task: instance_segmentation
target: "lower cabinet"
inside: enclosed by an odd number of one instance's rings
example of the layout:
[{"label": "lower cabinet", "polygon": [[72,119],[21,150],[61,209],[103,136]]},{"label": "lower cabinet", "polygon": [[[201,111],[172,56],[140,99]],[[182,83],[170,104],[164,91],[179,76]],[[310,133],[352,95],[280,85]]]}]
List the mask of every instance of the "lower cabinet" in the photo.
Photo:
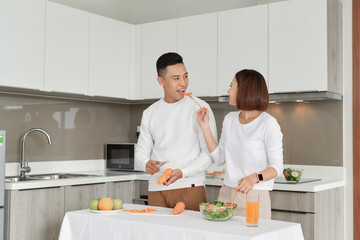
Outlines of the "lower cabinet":
[{"label": "lower cabinet", "polygon": [[344,235],[344,229],[343,225],[344,221],[344,188],[342,187],[316,192],[301,192],[279,191],[273,191],[270,193],[272,208],[272,219],[277,220],[295,222],[300,223],[302,227],[304,238],[308,240],[321,240],[319,239],[335,240],[342,239]]},{"label": "lower cabinet", "polygon": [[85,209],[89,208],[89,204],[92,199],[94,199],[108,196],[109,194],[108,183],[99,183],[95,184],[77,185],[69,186],[65,186],[65,212],[77,210]]},{"label": "lower cabinet", "polygon": [[[302,228],[303,233],[305,240],[320,240],[324,239],[331,240],[335,240],[342,239],[344,235],[344,230],[343,226],[344,220],[344,202],[343,198],[344,194],[344,188],[342,187],[316,192],[275,191],[275,190],[270,192],[272,212],[272,219],[277,220],[300,223]],[[218,199],[218,196],[221,186],[206,186],[206,196],[208,202]]]},{"label": "lower cabinet", "polygon": [[134,184],[134,194],[133,203],[136,204],[143,204],[148,205],[148,181],[144,180],[135,180],[133,186]]},{"label": "lower cabinet", "polygon": [[135,191],[136,187],[134,183],[135,181],[124,181],[120,182],[111,182],[107,183],[109,184],[108,190],[109,190],[108,196],[111,198],[119,198],[123,200],[123,203],[133,203],[133,200],[135,196]]},{"label": "lower cabinet", "polygon": [[206,196],[207,202],[212,202],[214,200],[218,200],[218,198],[219,192],[221,187],[217,186],[213,186],[207,185],[206,188]]},{"label": "lower cabinet", "polygon": [[5,204],[5,239],[24,240],[47,240],[58,239],[58,236],[64,215],[64,187],[56,187],[54,188],[35,189],[6,191]]},{"label": "lower cabinet", "polygon": [[47,240],[58,239],[62,221],[66,212],[89,208],[89,203],[92,199],[104,197],[108,196],[112,198],[119,198],[123,199],[124,203],[133,203],[133,199],[137,196],[134,195],[141,192],[136,190],[140,188],[140,181],[125,181],[121,182],[114,182],[80,185],[64,186],[60,187],[36,189],[16,190],[6,190],[5,203],[5,239],[10,240]]}]

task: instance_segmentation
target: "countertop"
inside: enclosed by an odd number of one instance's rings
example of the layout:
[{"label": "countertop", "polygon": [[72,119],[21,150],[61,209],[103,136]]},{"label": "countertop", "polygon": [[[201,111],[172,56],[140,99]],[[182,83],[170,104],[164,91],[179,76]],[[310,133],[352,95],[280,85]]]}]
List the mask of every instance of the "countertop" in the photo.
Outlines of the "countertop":
[{"label": "countertop", "polygon": [[[107,171],[102,170],[98,171],[89,171],[71,172],[71,173],[95,175],[97,176],[89,176],[66,179],[43,180],[25,181],[21,182],[5,183],[5,190],[13,190],[30,189],[54,187],[76,185],[91,184],[107,182],[129,181],[134,180],[148,180],[150,176],[146,173],[140,172]],[[345,183],[343,179],[335,178],[325,178],[319,181],[297,184],[274,184],[274,190],[288,191],[307,192],[316,192],[325,190],[344,186]],[[220,176],[215,178],[206,178],[206,185],[213,186],[222,186],[222,180]],[[65,173],[69,173],[68,171]]]}]

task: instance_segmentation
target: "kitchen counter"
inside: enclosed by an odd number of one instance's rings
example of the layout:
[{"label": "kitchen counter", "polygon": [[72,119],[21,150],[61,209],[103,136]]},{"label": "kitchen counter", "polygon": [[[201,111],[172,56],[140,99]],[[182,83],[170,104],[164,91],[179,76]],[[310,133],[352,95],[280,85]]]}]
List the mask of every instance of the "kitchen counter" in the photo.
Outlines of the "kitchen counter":
[{"label": "kitchen counter", "polygon": [[[73,173],[82,174],[97,175],[95,176],[83,177],[79,177],[67,179],[41,180],[28,181],[8,183],[5,184],[5,189],[10,190],[31,189],[64,186],[75,185],[92,184],[104,182],[130,181],[133,180],[143,180],[147,181],[149,178],[149,174],[142,172],[132,172],[112,171],[108,172],[103,170],[99,171],[91,171],[71,172]],[[316,192],[330,189],[344,186],[344,180],[336,178],[332,179],[323,179],[319,181],[297,184],[274,184],[274,190],[290,191],[305,192]],[[206,185],[215,186],[221,186],[223,182],[221,178],[206,178]]]}]

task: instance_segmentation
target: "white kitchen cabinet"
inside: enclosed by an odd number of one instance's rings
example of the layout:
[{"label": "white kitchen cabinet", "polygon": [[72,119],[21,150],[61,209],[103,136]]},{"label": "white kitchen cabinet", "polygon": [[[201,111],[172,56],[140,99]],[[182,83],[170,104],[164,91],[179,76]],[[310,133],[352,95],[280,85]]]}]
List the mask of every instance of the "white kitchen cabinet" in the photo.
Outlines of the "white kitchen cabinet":
[{"label": "white kitchen cabinet", "polygon": [[186,68],[189,73],[189,84],[188,89],[193,92],[195,96],[217,96],[217,13],[211,13],[202,15],[187,17],[178,19],[178,53],[183,57]]},{"label": "white kitchen cabinet", "polygon": [[89,95],[93,95],[120,98],[129,98],[130,59],[130,24],[112,19],[93,14],[90,14],[90,34],[89,57]]},{"label": "white kitchen cabinet", "polygon": [[268,4],[220,12],[218,14],[218,96],[227,95],[227,91],[232,80],[237,72],[243,69],[253,69],[261,73],[267,81],[268,77]]},{"label": "white kitchen cabinet", "polygon": [[129,99],[133,100],[140,99],[141,99],[141,44],[141,25],[131,25],[130,30],[130,72],[129,95]]},{"label": "white kitchen cabinet", "polygon": [[43,90],[44,86],[44,57],[45,35],[45,0],[13,0],[9,1],[0,1],[0,30],[1,34],[0,41],[0,86],[14,87],[32,89]]},{"label": "white kitchen cabinet", "polygon": [[317,0],[292,0],[269,4],[269,92],[276,92],[274,93],[286,92],[327,91],[342,92],[341,81],[341,51],[338,52],[338,45],[342,42],[338,38],[342,35],[339,31],[339,22],[337,19],[342,14],[338,14],[339,9],[337,1]]},{"label": "white kitchen cabinet", "polygon": [[89,23],[90,13],[48,1],[46,9],[46,36],[45,59],[45,90],[50,91],[81,94],[88,94],[89,53]]},{"label": "white kitchen cabinet", "polygon": [[142,25],[141,40],[142,38],[141,48],[142,52],[141,57],[141,99],[149,99],[160,98],[164,96],[163,88],[162,88],[157,81],[156,60],[163,54],[169,52],[177,52],[177,19],[163,21],[148,23]]}]

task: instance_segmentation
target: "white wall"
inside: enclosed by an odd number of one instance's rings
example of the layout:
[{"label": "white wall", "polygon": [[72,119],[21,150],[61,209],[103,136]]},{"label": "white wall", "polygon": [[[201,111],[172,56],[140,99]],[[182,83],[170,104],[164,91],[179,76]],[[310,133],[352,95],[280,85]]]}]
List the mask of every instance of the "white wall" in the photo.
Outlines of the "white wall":
[{"label": "white wall", "polygon": [[343,79],[343,87],[344,91],[343,98],[343,162],[345,169],[345,193],[344,199],[345,203],[344,210],[345,208],[344,217],[344,239],[353,239],[353,168],[353,150],[352,141],[353,141],[352,114],[352,50],[352,0],[342,0],[343,4]]}]

